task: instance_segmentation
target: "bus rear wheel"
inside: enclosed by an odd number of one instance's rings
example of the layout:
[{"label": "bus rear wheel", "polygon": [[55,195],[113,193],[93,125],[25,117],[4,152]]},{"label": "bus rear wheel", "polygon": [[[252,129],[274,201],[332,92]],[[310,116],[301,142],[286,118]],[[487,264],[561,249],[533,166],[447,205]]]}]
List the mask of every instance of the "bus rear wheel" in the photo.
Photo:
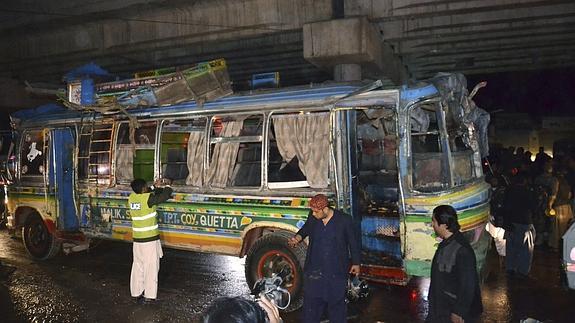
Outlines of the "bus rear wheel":
[{"label": "bus rear wheel", "polygon": [[306,253],[306,248],[304,244],[300,243],[294,248],[290,248],[286,243],[293,234],[285,232],[275,232],[263,236],[255,242],[248,252],[245,265],[245,270],[246,280],[251,290],[254,286],[255,282],[264,277],[271,277],[273,273],[278,273],[282,270],[287,270],[288,273],[281,286],[290,292],[291,298],[290,304],[284,311],[289,312],[296,310],[302,306],[303,302],[303,269]]},{"label": "bus rear wheel", "polygon": [[22,229],[22,237],[25,248],[28,253],[32,258],[40,260],[45,260],[53,257],[60,251],[61,241],[54,237],[48,230],[41,217],[37,215],[33,215],[30,219],[28,219]]}]

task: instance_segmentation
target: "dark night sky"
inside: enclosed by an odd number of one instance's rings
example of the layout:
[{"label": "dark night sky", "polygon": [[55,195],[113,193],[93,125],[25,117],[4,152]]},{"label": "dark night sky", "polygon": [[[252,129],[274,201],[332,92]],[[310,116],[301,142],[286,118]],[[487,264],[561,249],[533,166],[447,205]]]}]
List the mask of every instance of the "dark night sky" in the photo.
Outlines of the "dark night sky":
[{"label": "dark night sky", "polygon": [[478,106],[488,111],[502,109],[506,112],[518,112],[527,113],[535,117],[542,116],[575,116],[575,68],[565,68],[553,70],[537,71],[514,72],[484,75],[473,75],[467,76],[470,92],[477,83],[484,80],[488,82],[487,86],[479,91],[474,100]]}]

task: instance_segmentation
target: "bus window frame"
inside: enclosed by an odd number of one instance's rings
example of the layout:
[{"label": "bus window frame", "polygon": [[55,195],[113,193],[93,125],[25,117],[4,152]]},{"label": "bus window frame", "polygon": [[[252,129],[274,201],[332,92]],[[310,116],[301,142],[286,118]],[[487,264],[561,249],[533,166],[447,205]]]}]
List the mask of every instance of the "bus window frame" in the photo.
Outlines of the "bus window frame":
[{"label": "bus window frame", "polygon": [[[120,129],[122,124],[127,124],[129,130],[129,120],[119,120],[114,123],[114,128],[112,145],[113,149],[112,160],[112,167],[113,171],[111,174],[111,180],[110,185],[129,185],[135,178],[132,172],[132,180],[128,181],[122,181],[118,180],[116,173],[117,173],[117,152],[119,148],[118,137],[120,133]],[[158,167],[159,150],[158,146],[160,123],[161,119],[142,119],[138,120],[138,124],[146,123],[151,122],[155,123],[154,144],[147,144],[153,147],[153,154],[154,158],[153,163],[153,180],[157,178],[159,174]]]},{"label": "bus window frame", "polygon": [[[311,109],[302,109],[302,108],[279,110],[273,110],[268,113],[267,120],[265,143],[265,184],[265,188],[271,192],[286,192],[290,190],[305,190],[323,192],[331,192],[336,190],[336,182],[340,176],[337,172],[334,154],[335,149],[333,137],[334,125],[335,119],[333,115],[334,111],[325,107],[315,107]],[[328,165],[328,186],[325,188],[311,188],[308,182],[308,186],[286,187],[279,187],[269,188],[269,175],[268,173],[269,163],[270,137],[269,132],[271,131],[272,119],[274,115],[279,115],[296,114],[298,113],[329,113],[330,117],[328,128],[330,138],[329,142]],[[293,183],[291,181],[273,182],[280,185],[283,183]]]},{"label": "bus window frame", "polygon": [[[181,118],[164,118],[160,120],[158,128],[158,137],[155,141],[160,144],[156,145],[157,151],[156,159],[158,166],[158,174],[159,178],[164,178],[164,172],[162,171],[162,167],[161,152],[163,143],[162,141],[162,137],[165,124],[171,122],[186,121],[202,119],[205,121],[203,133],[204,137],[204,154],[202,157],[202,177],[205,177],[206,171],[206,160],[209,144],[207,139],[209,135],[209,124],[212,116],[208,115],[195,115],[191,117]],[[172,183],[173,186],[179,186],[186,187],[191,189],[198,190],[202,189],[206,187],[205,183],[202,180],[202,185],[198,187],[185,184]],[[186,156],[187,154],[187,145],[186,147]],[[186,157],[186,163],[187,161],[187,155]],[[190,171],[188,167],[188,172]],[[189,143],[189,137],[188,140]]]},{"label": "bus window frame", "polygon": [[[451,166],[452,172],[452,176],[454,184],[454,187],[465,185],[474,181],[482,175],[482,174],[478,172],[476,157],[477,152],[476,152],[470,147],[465,146],[465,149],[461,151],[457,151],[455,146],[457,146],[456,140],[463,137],[461,134],[456,136],[449,135],[449,128],[448,131],[450,152],[452,160]],[[464,160],[469,163],[469,169],[466,170],[470,173],[469,177],[464,178],[461,176],[457,176],[458,160],[461,159],[461,155],[465,157]],[[451,140],[453,137],[453,141]]]},{"label": "bus window frame", "polygon": [[[443,191],[451,189],[454,187],[453,182],[453,178],[451,166],[451,154],[448,141],[445,117],[445,110],[441,102],[435,99],[429,99],[411,105],[407,110],[407,116],[408,123],[406,129],[408,133],[407,137],[409,141],[408,148],[409,157],[408,158],[410,182],[410,190],[417,193],[430,194],[436,194]],[[435,113],[438,128],[437,131],[432,131],[431,133],[439,135],[438,139],[441,150],[440,152],[435,152],[432,154],[439,154],[441,157],[441,181],[440,183],[444,183],[437,187],[427,188],[416,187],[416,184],[414,180],[415,175],[413,145],[413,136],[411,126],[412,119],[411,114],[413,110],[424,105],[429,105],[430,103],[434,106],[433,110],[428,108],[423,110]],[[421,133],[421,135],[428,133]]]},{"label": "bus window frame", "polygon": [[[12,132],[12,139],[6,155],[6,161],[5,168],[7,179],[14,182],[19,180],[18,170],[19,164],[19,144],[21,137],[21,132]],[[0,173],[1,176],[1,170]]]},{"label": "bus window frame", "polygon": [[[47,172],[49,165],[50,156],[49,153],[49,149],[47,149],[46,145],[49,145],[49,138],[45,135],[49,134],[48,128],[28,128],[23,130],[19,140],[17,159],[17,164],[16,175],[18,180],[20,184],[26,184],[32,186],[45,186],[47,182],[48,178]],[[43,144],[42,149],[42,154],[46,153],[46,156],[43,156],[43,164],[44,172],[40,175],[26,175],[22,174],[22,167],[23,162],[22,157],[24,140],[25,140],[27,134],[31,132],[36,132],[36,131],[40,132],[42,139]]]},{"label": "bus window frame", "polygon": [[[335,174],[334,145],[330,138],[329,156],[329,185],[325,188],[296,187],[274,188],[269,188],[268,168],[269,158],[269,134],[272,116],[279,114],[301,113],[303,108],[288,108],[275,110],[243,112],[236,114],[222,112],[197,114],[185,117],[177,116],[138,120],[141,122],[156,122],[154,153],[154,179],[162,177],[161,166],[161,137],[165,122],[169,122],[196,119],[205,119],[207,124],[204,132],[206,148],[203,160],[203,176],[206,178],[211,157],[212,144],[223,142],[260,142],[262,147],[260,176],[261,176],[260,186],[228,186],[224,188],[214,187],[205,181],[201,187],[194,187],[183,184],[172,184],[186,191],[198,191],[219,194],[223,190],[229,190],[235,194],[242,192],[263,192],[289,194],[289,192],[313,191],[322,192],[331,192],[337,187],[336,182],[339,175]],[[236,117],[241,115],[252,116],[261,116],[263,122],[261,135],[224,138],[212,136],[213,128],[213,119],[231,116]],[[126,181],[118,181],[116,177],[117,167],[117,159],[116,152],[118,148],[118,140],[121,124],[129,124],[129,120],[115,120],[113,124],[114,130],[112,136],[113,152],[111,158],[111,166],[113,170],[113,178],[108,185],[115,186],[124,186],[130,183]],[[314,109],[304,108],[303,111],[311,113],[335,113],[331,109],[324,107],[315,107]],[[331,116],[329,127],[330,137],[334,135],[333,116]],[[84,179],[82,183],[88,183]]]},{"label": "bus window frame", "polygon": [[[233,190],[254,191],[262,191],[264,188],[264,176],[263,172],[264,166],[264,153],[265,145],[264,141],[265,137],[264,135],[268,125],[267,122],[266,112],[258,111],[254,111],[250,112],[244,112],[235,114],[227,113],[218,113],[207,115],[208,121],[206,142],[208,146],[205,153],[204,172],[204,188],[215,192],[227,189]],[[260,164],[260,184],[257,186],[246,186],[226,185],[224,188],[212,186],[212,182],[207,182],[207,177],[212,160],[212,145],[220,143],[235,143],[261,143]],[[219,118],[232,117],[237,117],[239,116],[246,116],[245,120],[252,116],[260,116],[262,121],[262,130],[261,135],[252,136],[218,137],[212,136],[213,133],[214,121]],[[235,164],[237,165],[237,155]]]},{"label": "bus window frame", "polygon": [[[407,119],[409,123],[407,127],[409,142],[408,149],[409,153],[410,187],[411,192],[426,194],[436,194],[442,191],[451,190],[455,188],[463,186],[473,182],[480,178],[482,175],[478,170],[477,162],[478,156],[478,152],[472,151],[470,159],[470,166],[471,178],[460,183],[455,183],[455,171],[453,163],[454,154],[451,150],[450,138],[446,120],[446,109],[442,101],[431,99],[416,103],[407,109]],[[411,111],[416,108],[429,103],[433,103],[435,113],[436,113],[439,135],[439,139],[441,143],[442,152],[440,152],[443,167],[447,168],[448,172],[446,172],[447,178],[447,187],[438,187],[435,189],[425,190],[415,187],[415,183],[413,179],[415,171],[413,164],[413,158],[411,124]]]}]

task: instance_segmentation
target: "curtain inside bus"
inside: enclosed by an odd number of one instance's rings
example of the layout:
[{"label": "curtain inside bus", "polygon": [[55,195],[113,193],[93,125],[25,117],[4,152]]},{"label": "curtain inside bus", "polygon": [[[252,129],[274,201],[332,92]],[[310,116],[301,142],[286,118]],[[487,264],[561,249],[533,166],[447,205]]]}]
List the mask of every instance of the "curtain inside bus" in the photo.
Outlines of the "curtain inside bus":
[{"label": "curtain inside bus", "polygon": [[[228,182],[231,178],[235,164],[240,144],[239,142],[221,142],[216,143],[212,151],[211,160],[207,175],[206,182],[210,184],[213,187],[223,188],[227,186]],[[235,120],[221,120],[221,132],[219,133],[219,137],[237,137],[240,133],[242,129],[245,117],[242,117]]]},{"label": "curtain inside bus", "polygon": [[187,160],[187,164],[189,171],[189,173],[186,179],[186,185],[190,185],[196,187],[201,187],[203,184],[203,160],[205,153],[205,136],[204,131],[191,131],[188,141]]},{"label": "curtain inside bus", "polygon": [[288,163],[296,157],[299,163],[299,168],[305,176],[310,187],[315,188],[326,188],[329,184],[329,176],[328,172],[329,164],[329,132],[330,116],[329,112],[324,112],[320,113],[279,115],[273,116],[274,128],[279,151],[283,159]]}]

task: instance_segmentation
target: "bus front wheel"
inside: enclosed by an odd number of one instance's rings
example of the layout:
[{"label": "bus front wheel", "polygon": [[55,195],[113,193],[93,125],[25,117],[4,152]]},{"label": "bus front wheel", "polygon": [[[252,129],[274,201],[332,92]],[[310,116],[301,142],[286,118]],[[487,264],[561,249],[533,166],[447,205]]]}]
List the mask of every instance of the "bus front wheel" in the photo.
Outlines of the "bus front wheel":
[{"label": "bus front wheel", "polygon": [[29,255],[35,259],[44,260],[54,257],[60,251],[61,242],[50,233],[39,215],[34,215],[28,219],[22,229],[22,237],[25,248]]},{"label": "bus front wheel", "polygon": [[287,271],[287,275],[283,282],[282,287],[286,289],[290,292],[291,298],[290,304],[284,311],[289,312],[296,310],[302,306],[303,302],[303,269],[306,253],[306,248],[305,244],[301,243],[294,248],[290,248],[286,243],[293,234],[286,232],[276,232],[265,235],[258,239],[248,251],[245,266],[245,270],[246,280],[251,290],[254,286],[255,282],[264,277],[271,277],[273,273],[278,273],[283,270]]}]

